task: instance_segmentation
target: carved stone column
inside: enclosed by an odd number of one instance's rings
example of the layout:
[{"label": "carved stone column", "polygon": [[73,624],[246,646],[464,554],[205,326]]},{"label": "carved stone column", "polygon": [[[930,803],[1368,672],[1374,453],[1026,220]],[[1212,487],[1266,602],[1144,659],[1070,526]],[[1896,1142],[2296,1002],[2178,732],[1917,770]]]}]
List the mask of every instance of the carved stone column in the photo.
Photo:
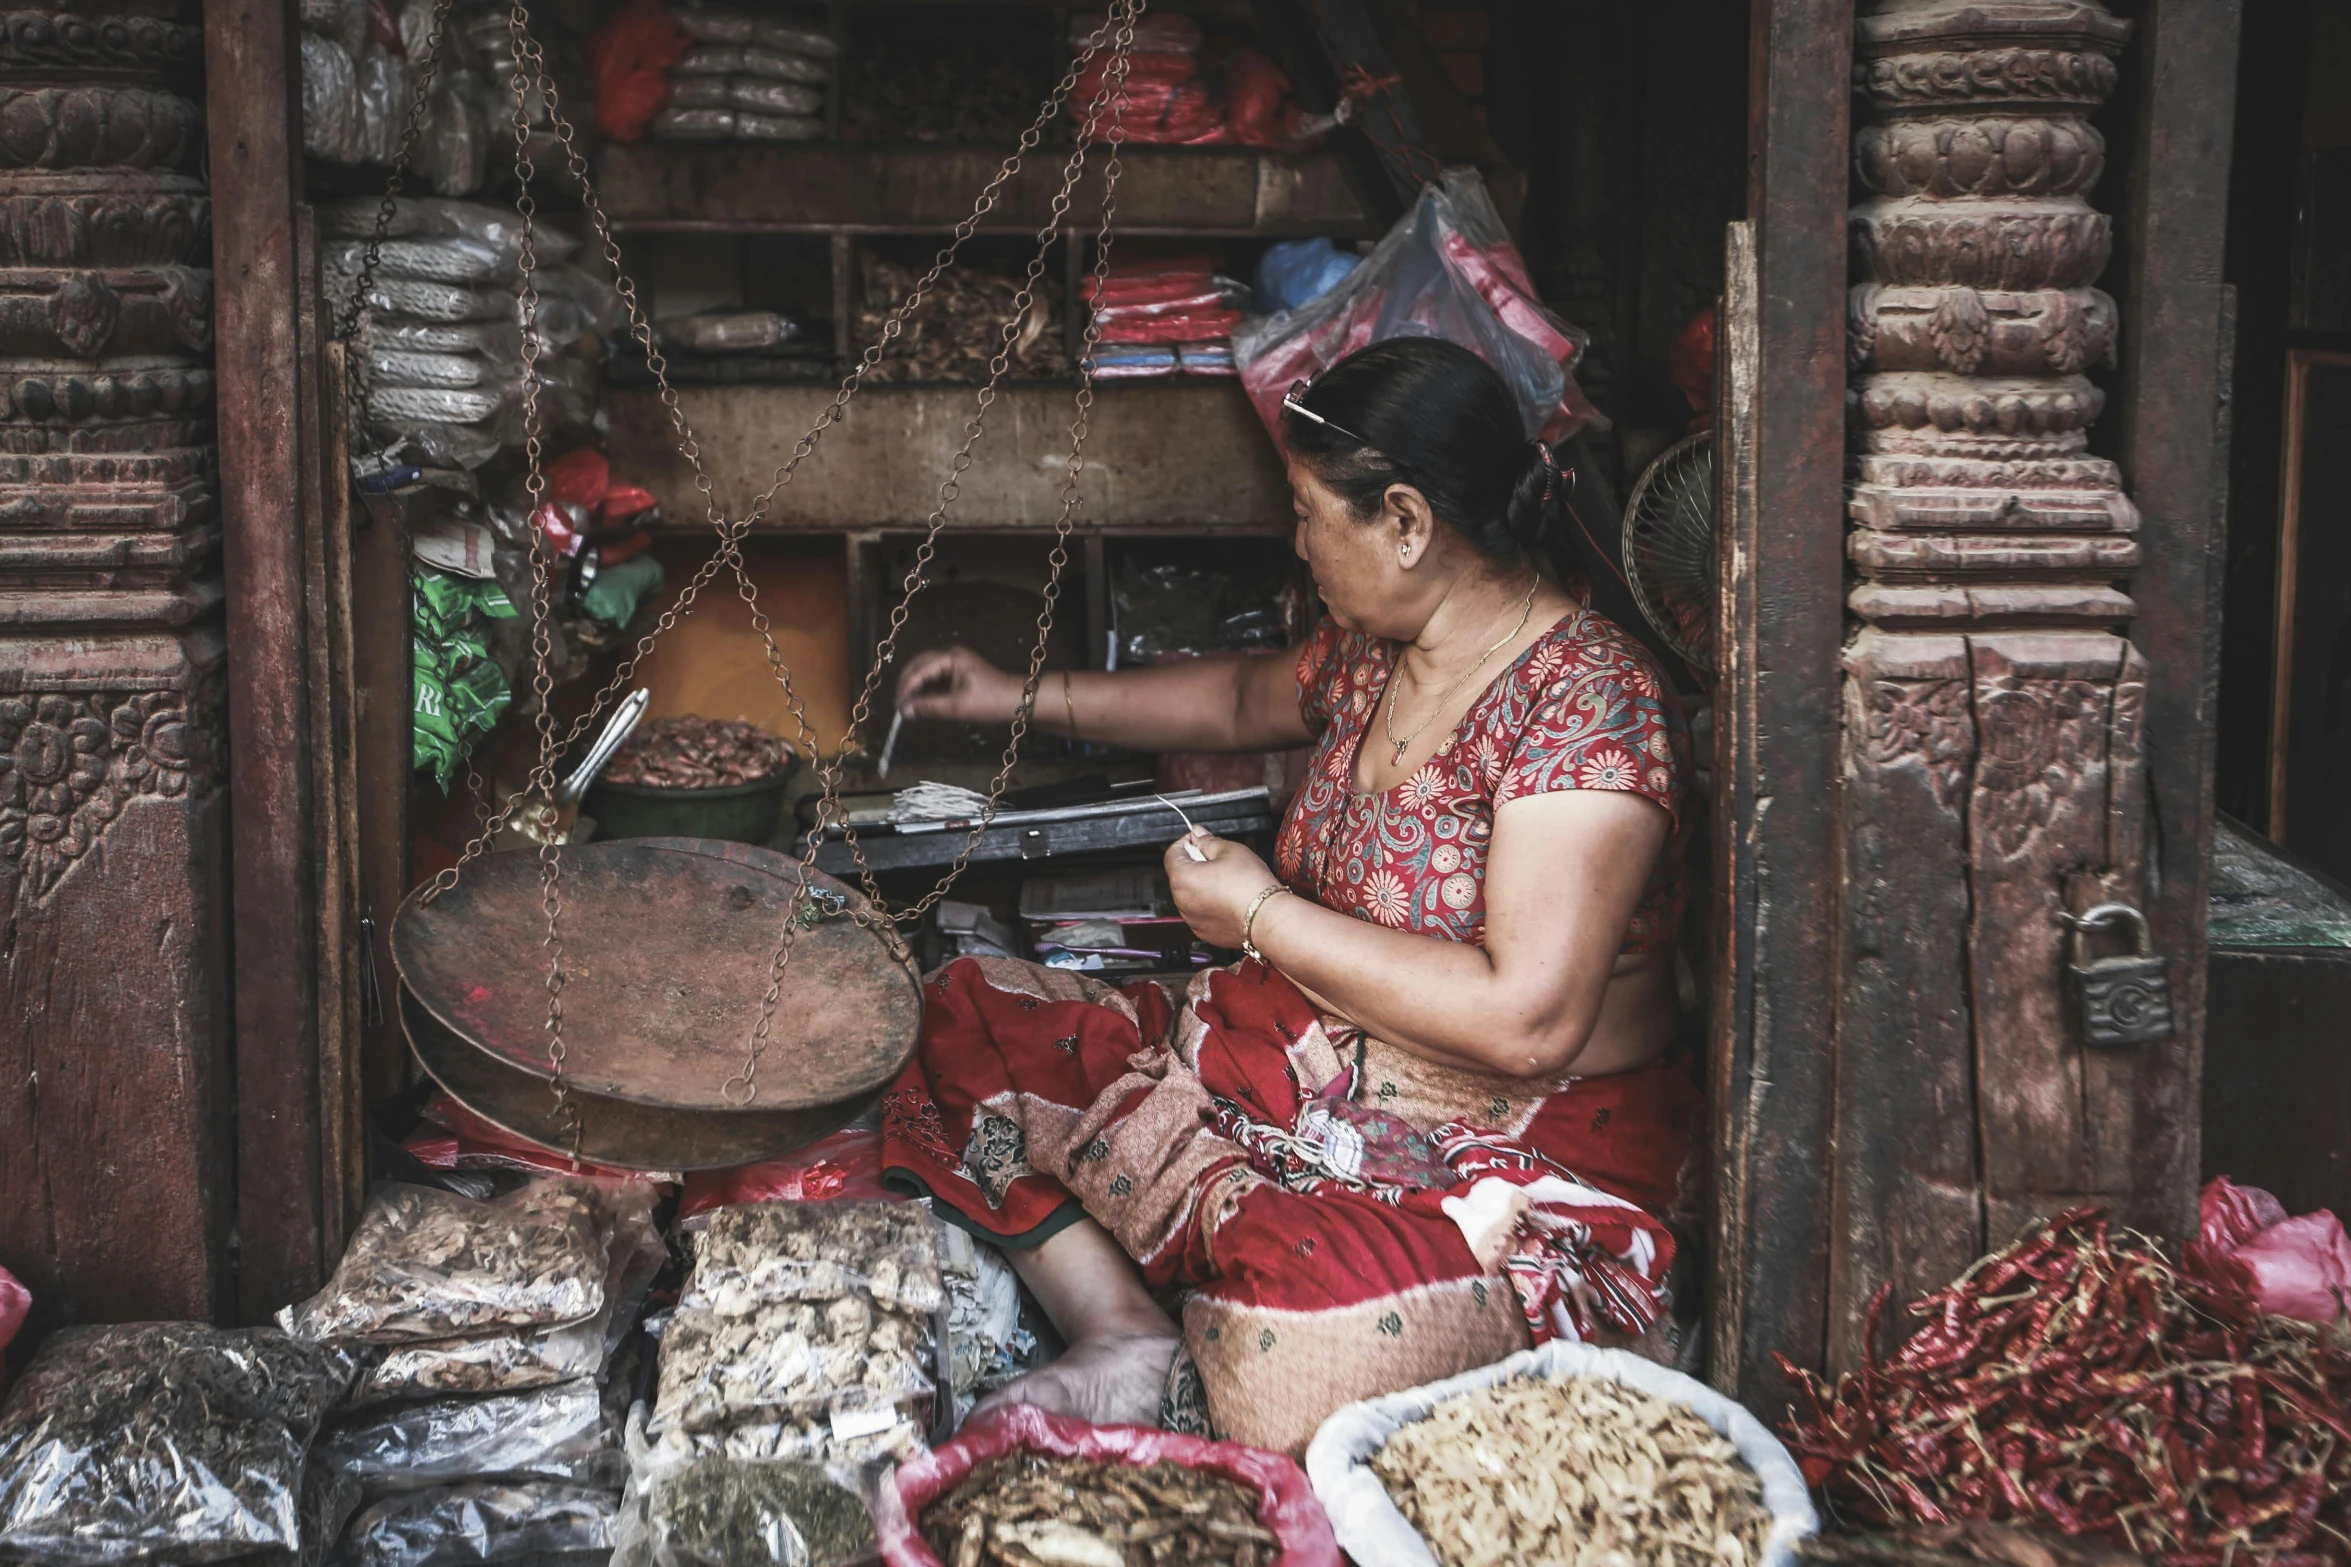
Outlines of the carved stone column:
[{"label": "carved stone column", "polygon": [[2139,520],[2114,463],[2087,451],[2106,397],[2092,374],[2113,361],[2117,305],[2095,286],[2111,255],[2111,219],[2090,205],[2106,150],[2091,116],[2112,92],[2130,25],[2089,0],[1877,0],[1857,24],[1853,284],[1850,295],[1850,632],[1846,651],[1843,947],[1830,1361],[1850,1365],[1861,1345],[1861,1310],[1881,1278],[1907,1297],[1940,1284],[2030,1218],[2087,1198],[2132,1199],[2132,1055],[2081,1049],[2061,1008],[2067,903],[2103,891],[2140,905],[2145,784],[2138,743],[2145,668],[2126,636]]},{"label": "carved stone column", "polygon": [[0,13],[0,1194],[0,1263],[26,1278],[43,1319],[213,1316],[228,1304],[228,1128],[222,979],[221,598],[212,424],[210,231],[199,104],[202,35],[171,7],[131,4]]}]

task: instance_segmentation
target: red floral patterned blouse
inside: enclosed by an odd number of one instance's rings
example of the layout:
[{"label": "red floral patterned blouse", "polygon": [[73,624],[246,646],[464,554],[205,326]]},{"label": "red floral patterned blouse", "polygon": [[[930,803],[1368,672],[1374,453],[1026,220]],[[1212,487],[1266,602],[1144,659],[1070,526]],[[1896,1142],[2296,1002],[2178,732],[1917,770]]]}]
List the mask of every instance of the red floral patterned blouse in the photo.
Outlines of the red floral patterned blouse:
[{"label": "red floral patterned blouse", "polygon": [[1648,653],[1617,626],[1589,608],[1572,611],[1490,683],[1428,763],[1381,795],[1362,795],[1352,787],[1356,760],[1395,663],[1395,644],[1342,629],[1326,616],[1297,658],[1301,711],[1320,740],[1276,842],[1276,870],[1288,885],[1325,906],[1392,928],[1471,943],[1483,938],[1485,864],[1496,808],[1518,797],[1565,789],[1609,789],[1641,793],[1673,813],[1676,826],[1636,907],[1621,951],[1635,954],[1671,944],[1679,925],[1686,893],[1678,813],[1690,743],[1678,706]]}]

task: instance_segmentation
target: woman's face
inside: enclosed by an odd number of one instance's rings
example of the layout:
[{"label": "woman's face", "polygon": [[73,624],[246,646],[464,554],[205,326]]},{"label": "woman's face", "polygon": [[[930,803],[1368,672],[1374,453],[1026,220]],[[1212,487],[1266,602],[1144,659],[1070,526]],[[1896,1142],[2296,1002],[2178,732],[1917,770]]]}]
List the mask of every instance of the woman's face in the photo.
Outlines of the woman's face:
[{"label": "woman's face", "polygon": [[1407,547],[1417,554],[1427,546],[1413,518],[1387,506],[1370,520],[1357,519],[1340,496],[1323,484],[1309,466],[1293,458],[1287,463],[1296,519],[1293,550],[1307,565],[1326,606],[1340,626],[1388,638],[1409,637],[1418,629],[1413,617],[1417,586],[1399,558]]}]

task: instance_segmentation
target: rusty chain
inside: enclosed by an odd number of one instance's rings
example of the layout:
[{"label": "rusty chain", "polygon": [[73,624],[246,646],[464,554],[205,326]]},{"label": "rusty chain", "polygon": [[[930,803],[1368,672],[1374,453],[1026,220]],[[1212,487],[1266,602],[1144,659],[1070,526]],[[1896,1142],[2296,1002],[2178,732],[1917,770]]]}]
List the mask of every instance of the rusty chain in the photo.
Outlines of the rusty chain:
[{"label": "rusty chain", "polygon": [[[895,924],[926,914],[960,878],[999,807],[1033,714],[1077,510],[1093,399],[1093,356],[1101,330],[1089,314],[1043,605],[1008,743],[981,812],[956,859],[931,893],[892,915],[858,839],[839,808],[845,750],[827,759],[819,745],[742,555],[740,544],[810,455],[990,211],[1106,45],[1114,52],[1069,156],[972,413],[853,709],[848,734],[861,731],[930,563],[1041,281],[1046,260],[1098,138],[1108,145],[1092,279],[1098,296],[1108,273],[1134,30],[1148,0],[1111,0],[1106,25],[1090,36],[998,170],[814,423],[741,519],[726,518],[644,311],[530,25],[526,0],[512,0],[508,21],[514,64],[514,103],[527,509],[531,521],[533,686],[539,755],[527,783],[486,819],[455,865],[438,874],[422,896],[429,903],[454,885],[529,798],[552,799],[558,758],[626,687],[638,665],[722,569],[731,570],[806,752],[818,759],[819,799],[741,1069],[721,1084],[721,1096],[739,1108],[757,1098],[756,1077],[795,942],[815,904],[810,862],[829,831],[837,826],[857,866],[870,908],[847,910],[852,921],[878,935],[898,962],[911,961]],[[562,150],[626,311],[631,336],[644,349],[680,453],[688,462],[719,546],[559,740],[551,703],[553,548],[536,519],[546,490],[539,401],[534,179],[538,172],[530,151],[533,92]],[[557,1110],[577,1162],[582,1124],[565,1075],[560,845],[542,840],[539,851],[548,971],[547,1057]],[[430,84],[429,68],[414,99],[344,333],[353,336],[419,128]],[[430,51],[435,56],[451,0],[437,0]]]}]

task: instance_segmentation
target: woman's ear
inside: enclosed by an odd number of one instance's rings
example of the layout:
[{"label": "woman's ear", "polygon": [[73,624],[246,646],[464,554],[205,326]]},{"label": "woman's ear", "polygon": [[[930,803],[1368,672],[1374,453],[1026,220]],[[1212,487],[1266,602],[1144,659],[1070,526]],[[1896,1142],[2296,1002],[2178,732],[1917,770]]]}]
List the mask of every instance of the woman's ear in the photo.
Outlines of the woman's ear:
[{"label": "woman's ear", "polygon": [[1423,559],[1432,545],[1436,519],[1424,495],[1413,485],[1395,484],[1388,487],[1383,496],[1383,519],[1392,533],[1400,564],[1409,566]]}]

